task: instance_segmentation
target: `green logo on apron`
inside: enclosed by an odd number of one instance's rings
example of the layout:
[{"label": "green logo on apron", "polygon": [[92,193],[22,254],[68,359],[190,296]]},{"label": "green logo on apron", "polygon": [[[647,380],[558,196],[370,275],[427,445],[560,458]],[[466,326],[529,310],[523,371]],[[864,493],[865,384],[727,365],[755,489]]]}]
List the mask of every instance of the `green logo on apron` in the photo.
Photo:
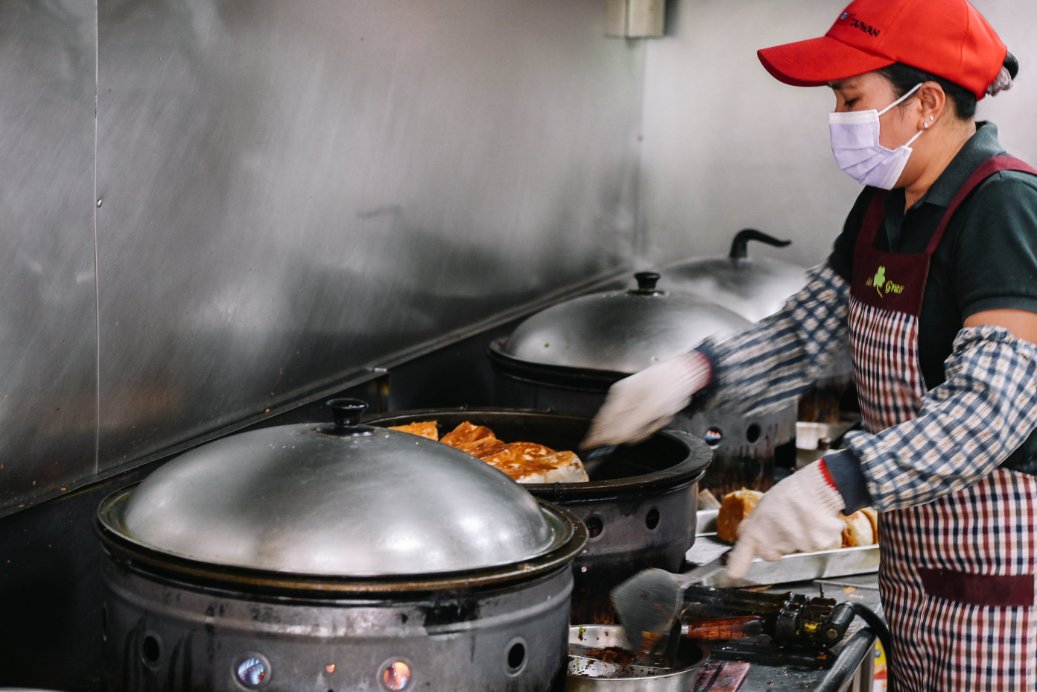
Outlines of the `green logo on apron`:
[{"label": "green logo on apron", "polygon": [[874,287],[880,297],[884,297],[891,294],[899,294],[903,293],[904,285],[896,283],[886,278],[885,272],[886,268],[881,265],[877,269],[874,276],[866,280],[866,285]]}]

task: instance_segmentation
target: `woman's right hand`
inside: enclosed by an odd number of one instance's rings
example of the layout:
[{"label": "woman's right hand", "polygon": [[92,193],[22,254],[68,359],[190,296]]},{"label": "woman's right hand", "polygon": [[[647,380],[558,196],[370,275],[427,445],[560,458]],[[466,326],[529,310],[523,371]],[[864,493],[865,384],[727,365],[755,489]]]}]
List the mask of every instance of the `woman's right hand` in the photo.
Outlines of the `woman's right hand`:
[{"label": "woman's right hand", "polygon": [[739,527],[737,542],[727,558],[727,577],[733,580],[741,579],[748,572],[755,555],[772,562],[785,555],[798,552],[813,552],[841,545],[840,539],[844,524],[841,518],[845,503],[822,458],[791,474],[768,490],[750,515]]},{"label": "woman's right hand", "polygon": [[687,407],[693,394],[707,386],[711,380],[711,365],[706,356],[696,350],[656,364],[617,382],[611,387],[604,403],[592,422],[587,435],[581,446],[585,449],[610,445],[642,441],[667,424],[675,414]]}]

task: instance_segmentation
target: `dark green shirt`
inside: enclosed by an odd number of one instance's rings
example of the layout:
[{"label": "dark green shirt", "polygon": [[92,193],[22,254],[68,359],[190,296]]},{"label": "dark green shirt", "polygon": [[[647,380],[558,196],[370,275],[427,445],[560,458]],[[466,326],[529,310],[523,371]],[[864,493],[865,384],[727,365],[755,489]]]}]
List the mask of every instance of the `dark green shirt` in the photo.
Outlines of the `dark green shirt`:
[{"label": "dark green shirt", "polygon": [[[958,208],[932,258],[919,319],[919,353],[921,369],[927,388],[936,387],[945,380],[944,361],[951,354],[954,339],[968,315],[990,309],[1019,309],[1037,312],[1037,177],[1022,172],[1006,171],[992,175]],[[1005,153],[998,140],[996,125],[978,122],[978,130],[921,199],[904,213],[904,189],[891,190],[885,206],[884,231],[876,236],[876,249],[899,253],[922,253],[949,205],[970,174],[990,156]],[[856,200],[829,259],[832,268],[848,282],[852,281],[853,251],[860,226],[875,188],[865,188]],[[1037,434],[1033,435],[1010,459],[1009,467],[1037,472]]]}]

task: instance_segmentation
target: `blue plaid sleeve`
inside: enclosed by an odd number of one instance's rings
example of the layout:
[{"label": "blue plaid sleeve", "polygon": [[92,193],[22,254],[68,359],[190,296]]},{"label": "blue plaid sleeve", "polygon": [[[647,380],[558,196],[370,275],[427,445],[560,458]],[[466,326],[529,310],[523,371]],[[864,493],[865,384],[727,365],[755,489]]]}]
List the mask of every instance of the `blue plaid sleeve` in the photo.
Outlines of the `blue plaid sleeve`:
[{"label": "blue plaid sleeve", "polygon": [[758,322],[747,330],[720,343],[708,340],[698,347],[710,360],[713,370],[712,384],[693,403],[698,408],[722,407],[729,410],[755,414],[781,408],[816,382],[841,374],[849,375],[849,356],[847,322],[849,285],[825,263],[810,269],[806,286],[789,299],[780,311]]},{"label": "blue plaid sleeve", "polygon": [[947,381],[927,393],[916,418],[874,434],[860,432],[847,434],[845,445],[858,458],[874,507],[878,510],[890,510],[925,503],[969,486],[993,471],[1037,429],[1037,345],[1015,337],[1006,329],[990,326],[962,329],[955,340],[953,352],[946,362]]}]

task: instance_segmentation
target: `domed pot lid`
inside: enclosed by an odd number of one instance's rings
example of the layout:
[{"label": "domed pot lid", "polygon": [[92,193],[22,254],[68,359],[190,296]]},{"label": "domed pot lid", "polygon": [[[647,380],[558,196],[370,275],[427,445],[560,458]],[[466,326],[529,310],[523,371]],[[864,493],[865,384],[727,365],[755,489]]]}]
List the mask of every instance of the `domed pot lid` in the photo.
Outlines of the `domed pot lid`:
[{"label": "domed pot lid", "polygon": [[442,573],[498,567],[536,558],[568,539],[558,519],[543,509],[529,492],[489,465],[448,446],[407,433],[358,424],[366,404],[352,400],[334,400],[336,424],[301,424],[266,428],[233,435],[188,452],[160,467],[113,506],[100,508],[99,519],[104,528],[133,543],[167,555],[222,566],[309,575],[359,577]]},{"label": "domed pot lid", "polygon": [[752,240],[778,247],[788,246],[791,241],[777,239],[754,229],[744,229],[735,235],[728,256],[691,258],[664,267],[669,287],[673,290],[689,293],[727,308],[753,323],[783,308],[787,299],[805,286],[807,269],[797,264],[766,257],[749,257],[747,243]]},{"label": "domed pot lid", "polygon": [[661,276],[653,271],[634,274],[639,286],[633,289],[590,294],[557,304],[529,317],[497,348],[506,356],[527,363],[623,373],[633,373],[669,357],[689,351],[710,336],[726,337],[748,326],[748,321],[723,307],[684,293],[656,289]]}]

